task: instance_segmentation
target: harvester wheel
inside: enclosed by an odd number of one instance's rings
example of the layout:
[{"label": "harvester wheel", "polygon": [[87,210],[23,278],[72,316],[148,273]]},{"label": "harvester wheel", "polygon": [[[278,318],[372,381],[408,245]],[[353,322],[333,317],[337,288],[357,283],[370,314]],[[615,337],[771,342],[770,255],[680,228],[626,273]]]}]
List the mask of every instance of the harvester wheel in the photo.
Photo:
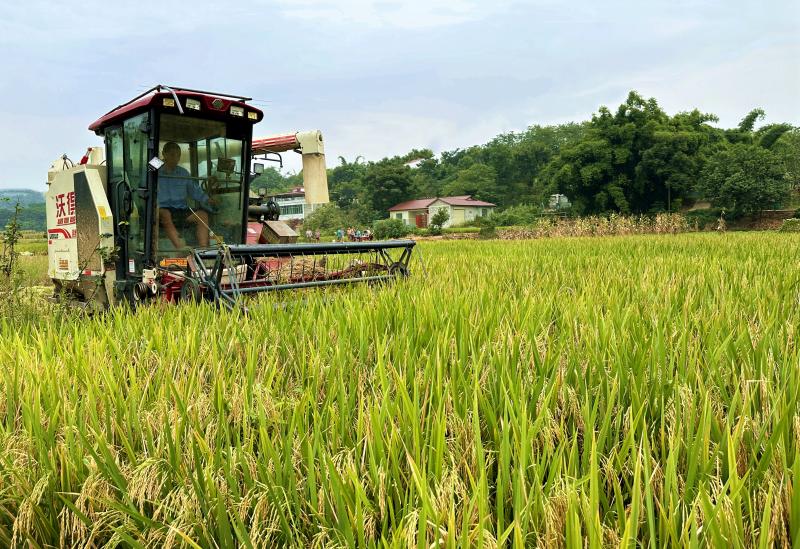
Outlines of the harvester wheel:
[{"label": "harvester wheel", "polygon": [[182,301],[188,301],[198,303],[202,300],[202,293],[198,281],[191,278],[187,278],[181,288],[180,293],[180,297]]}]

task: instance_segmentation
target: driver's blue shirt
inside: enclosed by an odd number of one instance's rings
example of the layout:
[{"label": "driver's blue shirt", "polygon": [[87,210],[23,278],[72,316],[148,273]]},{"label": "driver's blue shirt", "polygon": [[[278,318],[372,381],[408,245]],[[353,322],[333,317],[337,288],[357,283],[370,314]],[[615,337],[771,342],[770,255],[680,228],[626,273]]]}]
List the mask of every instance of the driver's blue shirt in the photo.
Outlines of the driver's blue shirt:
[{"label": "driver's blue shirt", "polygon": [[199,203],[203,206],[207,206],[209,198],[200,187],[197,181],[192,180],[188,171],[184,168],[180,166],[176,166],[174,170],[170,171],[164,166],[159,171],[158,201],[159,207],[166,208],[184,210],[188,209],[189,206],[186,198],[190,197]]}]

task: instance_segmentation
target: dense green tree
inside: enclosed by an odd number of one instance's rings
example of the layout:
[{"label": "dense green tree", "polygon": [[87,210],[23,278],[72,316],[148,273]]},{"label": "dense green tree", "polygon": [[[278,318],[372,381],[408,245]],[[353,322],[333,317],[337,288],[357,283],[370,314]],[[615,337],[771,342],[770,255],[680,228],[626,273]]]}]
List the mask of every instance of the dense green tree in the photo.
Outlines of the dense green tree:
[{"label": "dense green tree", "polygon": [[380,217],[385,217],[390,207],[411,198],[411,187],[412,177],[410,168],[394,159],[386,159],[368,165],[362,180],[364,188],[363,195],[363,203],[368,206]]},{"label": "dense green tree", "polygon": [[268,195],[285,191],[291,188],[287,180],[278,170],[273,167],[268,167],[260,174],[252,178],[250,184],[251,191],[256,192],[263,188]]},{"label": "dense green tree", "polygon": [[796,190],[800,190],[800,128],[795,128],[783,133],[771,149],[776,153],[783,163],[785,170],[785,176],[792,189]]},{"label": "dense green tree", "polygon": [[779,206],[786,199],[789,189],[789,183],[785,177],[783,164],[776,154],[760,146],[738,143],[722,148],[709,159],[701,177],[698,190],[716,207],[724,208],[736,215],[751,214]]},{"label": "dense green tree", "polygon": [[494,202],[498,200],[498,193],[497,175],[493,167],[480,163],[476,163],[458,172],[453,180],[446,184],[442,191],[445,196],[450,196],[469,195],[479,200]]},{"label": "dense green tree", "polygon": [[[719,154],[733,144],[756,146],[774,151],[792,185],[800,188],[800,138],[792,125],[776,123],[757,127],[766,114],[759,107],[750,111],[734,129],[720,129],[713,126],[716,116],[695,110],[668,116],[655,101],[631,92],[624,103],[613,110],[602,106],[590,121],[549,126],[532,125],[522,132],[504,132],[482,145],[445,151],[436,157],[430,149],[414,149],[405,154],[369,163],[359,156],[350,161],[339,156],[339,164],[327,170],[331,200],[351,219],[363,224],[385,216],[387,208],[396,203],[413,198],[453,195],[469,195],[496,203],[503,209],[530,204],[532,208],[524,217],[515,213],[508,218],[527,219],[546,206],[550,195],[559,192],[567,195],[576,213],[645,213],[679,209],[696,200],[704,186],[697,185],[710,157]],[[302,174],[293,174],[280,181],[269,172],[269,187],[281,190],[302,184]]]},{"label": "dense green tree", "polygon": [[746,115],[742,120],[738,126],[738,131],[744,134],[749,134],[753,132],[757,121],[763,119],[765,116],[765,111],[760,108],[755,108]]},{"label": "dense green tree", "polygon": [[334,203],[330,203],[316,208],[315,211],[308,216],[303,223],[304,229],[327,231],[333,231],[337,229],[355,225],[355,221],[348,212],[340,208]]},{"label": "dense green tree", "polygon": [[444,186],[458,171],[458,163],[453,160],[453,153],[460,154],[460,150],[454,151],[446,151],[441,154],[439,159],[435,158],[424,159],[417,164],[417,167],[412,170],[412,193],[414,197],[435,197],[444,195]]},{"label": "dense green tree", "polygon": [[754,140],[758,145],[771,150],[781,136],[790,131],[794,128],[789,124],[779,123],[762,126],[754,134]]},{"label": "dense green tree", "polygon": [[578,213],[601,213],[611,211],[626,213],[643,213],[675,207],[691,195],[693,184],[699,175],[711,145],[721,139],[719,132],[707,124],[716,117],[695,111],[669,117],[658,105],[655,99],[645,99],[632,91],[626,100],[613,114],[607,107],[601,107],[578,140],[563,145],[547,171],[551,185],[569,197]]}]

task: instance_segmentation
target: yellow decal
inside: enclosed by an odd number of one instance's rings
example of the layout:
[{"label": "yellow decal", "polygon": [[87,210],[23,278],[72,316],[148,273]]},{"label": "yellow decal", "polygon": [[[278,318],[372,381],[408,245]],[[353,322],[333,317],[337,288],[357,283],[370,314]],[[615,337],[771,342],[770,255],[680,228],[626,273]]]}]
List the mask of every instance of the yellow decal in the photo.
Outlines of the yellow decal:
[{"label": "yellow decal", "polygon": [[105,207],[101,206],[98,207],[98,212],[101,218],[101,219],[105,220],[109,218],[109,216],[106,211]]},{"label": "yellow decal", "polygon": [[188,267],[188,262],[187,258],[165,258],[160,261],[159,265],[162,267],[177,266],[185,268]]}]

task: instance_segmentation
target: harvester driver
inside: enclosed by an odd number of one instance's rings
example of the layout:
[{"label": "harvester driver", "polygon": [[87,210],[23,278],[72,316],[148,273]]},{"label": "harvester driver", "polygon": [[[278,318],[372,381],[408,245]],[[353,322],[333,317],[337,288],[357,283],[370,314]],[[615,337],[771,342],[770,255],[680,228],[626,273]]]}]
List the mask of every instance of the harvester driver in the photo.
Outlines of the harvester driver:
[{"label": "harvester driver", "polygon": [[[163,146],[162,153],[164,164],[159,171],[159,178],[160,182],[158,191],[159,221],[169,239],[175,248],[186,248],[186,242],[179,236],[176,223],[182,226],[192,222],[195,226],[197,241],[199,246],[206,247],[209,243],[209,212],[213,212],[212,201],[186,169],[178,165],[181,157],[181,149],[177,143],[170,141]],[[198,203],[198,208],[190,209],[187,198],[191,198]]]}]

